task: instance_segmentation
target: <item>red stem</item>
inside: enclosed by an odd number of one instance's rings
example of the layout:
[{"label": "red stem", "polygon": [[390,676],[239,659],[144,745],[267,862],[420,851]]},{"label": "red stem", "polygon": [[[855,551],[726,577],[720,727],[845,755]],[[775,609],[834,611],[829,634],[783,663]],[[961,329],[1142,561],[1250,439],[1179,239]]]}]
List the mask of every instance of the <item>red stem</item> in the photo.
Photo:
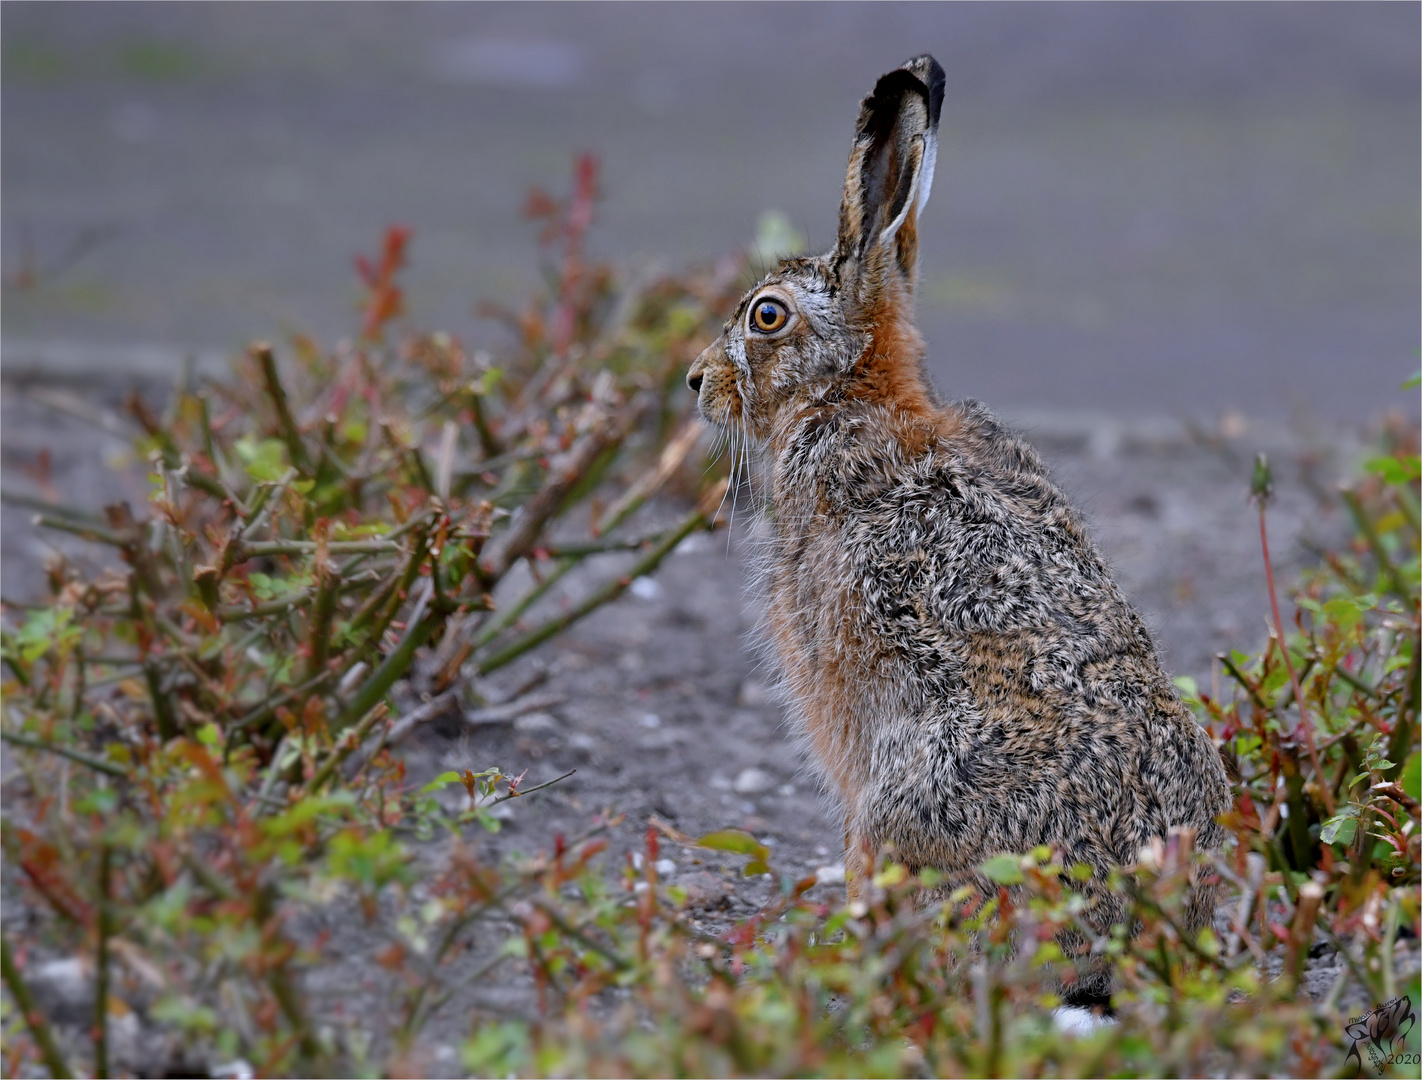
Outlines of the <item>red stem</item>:
[{"label": "red stem", "polygon": [[1335,813],[1335,806],[1329,786],[1325,781],[1313,734],[1311,721],[1305,707],[1304,698],[1289,655],[1285,639],[1285,633],[1278,604],[1267,539],[1265,506],[1261,498],[1259,508],[1260,534],[1268,590],[1280,652],[1292,687],[1316,780],[1316,784],[1330,816]]}]

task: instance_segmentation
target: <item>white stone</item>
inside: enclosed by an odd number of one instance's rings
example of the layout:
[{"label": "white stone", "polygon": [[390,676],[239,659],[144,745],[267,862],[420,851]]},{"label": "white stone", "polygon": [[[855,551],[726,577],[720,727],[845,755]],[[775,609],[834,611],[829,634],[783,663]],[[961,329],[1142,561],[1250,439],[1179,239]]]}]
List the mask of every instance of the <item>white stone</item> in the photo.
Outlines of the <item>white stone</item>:
[{"label": "white stone", "polygon": [[847,879],[844,864],[823,865],[815,869],[815,877],[819,885],[843,884]]},{"label": "white stone", "polygon": [[557,719],[552,714],[545,712],[533,712],[517,718],[513,725],[516,731],[523,733],[544,733],[557,730],[559,726]]},{"label": "white stone", "polygon": [[776,779],[771,774],[764,770],[756,767],[748,767],[740,772],[735,779],[732,786],[734,791],[739,794],[758,794],[772,790],[776,785]]},{"label": "white stone", "polygon": [[633,580],[629,588],[633,595],[640,599],[649,601],[656,600],[661,594],[661,587],[654,579],[643,576]]}]

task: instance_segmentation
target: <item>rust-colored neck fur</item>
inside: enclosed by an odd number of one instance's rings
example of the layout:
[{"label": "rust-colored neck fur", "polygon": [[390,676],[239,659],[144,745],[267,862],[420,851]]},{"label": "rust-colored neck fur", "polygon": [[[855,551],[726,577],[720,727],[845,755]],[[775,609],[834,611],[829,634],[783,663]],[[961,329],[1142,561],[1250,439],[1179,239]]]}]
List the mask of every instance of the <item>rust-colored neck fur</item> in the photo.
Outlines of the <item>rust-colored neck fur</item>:
[{"label": "rust-colored neck fur", "polygon": [[955,415],[937,404],[924,376],[925,344],[912,319],[907,286],[900,284],[892,298],[880,304],[868,320],[872,328],[869,342],[853,370],[845,390],[845,399],[883,407],[903,421],[899,435],[913,452],[932,435],[942,438],[951,437],[957,426]]}]

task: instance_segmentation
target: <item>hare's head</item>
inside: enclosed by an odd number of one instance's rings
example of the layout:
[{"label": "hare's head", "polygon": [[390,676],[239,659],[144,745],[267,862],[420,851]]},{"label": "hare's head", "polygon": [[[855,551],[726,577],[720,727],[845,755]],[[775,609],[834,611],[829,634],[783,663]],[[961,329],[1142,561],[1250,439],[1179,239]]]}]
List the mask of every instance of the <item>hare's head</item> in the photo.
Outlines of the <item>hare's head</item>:
[{"label": "hare's head", "polygon": [[787,259],[745,294],[720,338],[697,358],[687,376],[706,420],[741,431],[760,442],[770,438],[782,409],[811,407],[868,397],[914,410],[927,404],[921,373],[922,344],[913,323],[912,302],[917,260],[917,221],[931,188],[936,155],[936,134],[945,81],[942,67],[926,54],[881,77],[861,108],[842,201],[836,247],[821,257]]}]

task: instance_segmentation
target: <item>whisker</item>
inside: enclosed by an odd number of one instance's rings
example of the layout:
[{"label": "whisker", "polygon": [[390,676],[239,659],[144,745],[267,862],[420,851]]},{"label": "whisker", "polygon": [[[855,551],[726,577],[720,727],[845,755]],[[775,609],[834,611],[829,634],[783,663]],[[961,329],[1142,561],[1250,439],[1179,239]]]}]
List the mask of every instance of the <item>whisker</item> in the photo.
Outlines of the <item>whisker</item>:
[{"label": "whisker", "polygon": [[731,495],[732,505],[727,532],[727,555],[729,555],[732,535],[734,528],[735,515],[737,510],[741,471],[746,461],[746,443],[744,432],[737,431],[733,446],[733,464],[731,490],[735,493]]}]

